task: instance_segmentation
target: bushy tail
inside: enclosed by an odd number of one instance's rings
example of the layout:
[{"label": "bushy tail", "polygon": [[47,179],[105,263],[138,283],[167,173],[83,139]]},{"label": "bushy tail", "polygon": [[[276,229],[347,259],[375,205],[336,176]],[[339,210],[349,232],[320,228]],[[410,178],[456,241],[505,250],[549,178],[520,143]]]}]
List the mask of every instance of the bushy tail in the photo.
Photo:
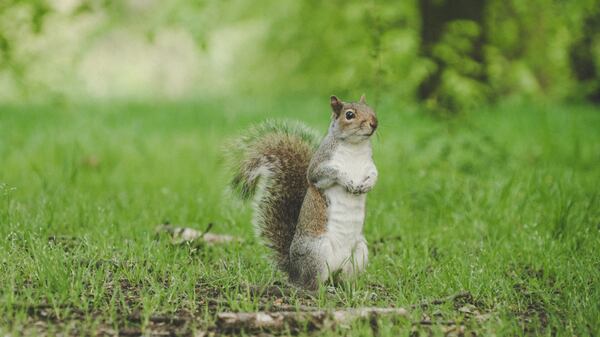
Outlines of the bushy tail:
[{"label": "bushy tail", "polygon": [[279,268],[287,270],[289,250],[294,234],[300,210],[308,185],[306,174],[310,160],[319,143],[319,137],[314,131],[303,124],[277,121],[268,121],[250,129],[246,134],[235,141],[228,150],[230,164],[233,170],[232,187],[243,199],[247,200],[254,197],[254,211],[253,222],[259,235],[274,252],[275,258]]}]

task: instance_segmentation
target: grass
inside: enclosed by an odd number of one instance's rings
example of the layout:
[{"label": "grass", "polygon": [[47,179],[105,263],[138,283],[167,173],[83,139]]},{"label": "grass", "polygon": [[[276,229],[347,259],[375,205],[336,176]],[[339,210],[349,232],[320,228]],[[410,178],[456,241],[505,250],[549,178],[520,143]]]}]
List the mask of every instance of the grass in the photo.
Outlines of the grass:
[{"label": "grass", "polygon": [[[0,114],[0,335],[72,334],[150,334],[160,328],[152,316],[187,317],[183,323],[171,322],[164,327],[174,334],[187,334],[213,327],[216,312],[261,310],[283,299],[268,294],[253,294],[247,284],[262,287],[285,282],[284,276],[273,269],[266,258],[267,251],[253,236],[250,209],[224,193],[227,181],[220,149],[223,143],[253,123],[269,118],[299,119],[324,132],[329,119],[327,101],[295,100],[207,102],[153,105],[136,104],[39,106],[2,106]],[[375,160],[380,172],[379,183],[369,196],[365,234],[370,243],[371,265],[355,284],[340,285],[332,295],[323,288],[313,301],[294,294],[283,298],[284,303],[317,305],[328,308],[368,306],[406,306],[468,290],[467,300],[413,309],[407,319],[381,321],[377,330],[365,321],[326,332],[333,335],[360,334],[396,335],[443,334],[450,329],[442,324],[422,325],[412,323],[431,317],[435,321],[455,321],[460,328],[478,335],[597,335],[600,330],[600,117],[596,107],[534,104],[506,104],[447,120],[438,120],[391,100],[378,106],[381,129],[374,140]],[[214,222],[214,231],[243,237],[244,243],[207,247],[170,245],[168,238],[155,236],[154,227],[164,222],[201,229]]]}]

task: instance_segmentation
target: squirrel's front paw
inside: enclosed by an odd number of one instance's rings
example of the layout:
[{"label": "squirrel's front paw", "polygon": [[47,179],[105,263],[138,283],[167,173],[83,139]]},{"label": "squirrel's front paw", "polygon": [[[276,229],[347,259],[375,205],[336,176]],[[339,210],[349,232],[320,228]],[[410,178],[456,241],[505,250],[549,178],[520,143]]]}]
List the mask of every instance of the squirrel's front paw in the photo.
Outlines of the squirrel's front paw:
[{"label": "squirrel's front paw", "polygon": [[356,183],[352,181],[348,181],[345,185],[345,187],[348,193],[359,195],[357,194],[363,194],[369,192],[374,186],[377,179],[377,174],[375,173],[369,175],[363,179],[360,183]]},{"label": "squirrel's front paw", "polygon": [[357,191],[353,194],[363,194],[367,193],[371,190],[373,186],[371,185],[365,184],[361,184],[357,187]]},{"label": "squirrel's front paw", "polygon": [[362,189],[362,185],[360,184],[358,184],[351,180],[347,180],[343,185],[347,192],[351,194],[361,194]]},{"label": "squirrel's front paw", "polygon": [[346,188],[349,193],[357,195],[366,193],[370,191],[372,187],[373,186],[368,184],[364,182],[356,185],[352,185]]},{"label": "squirrel's front paw", "polygon": [[361,185],[359,190],[358,194],[365,194],[369,192],[372,188],[372,186],[368,186],[364,185],[366,186]]},{"label": "squirrel's front paw", "polygon": [[368,192],[374,187],[376,180],[376,175],[368,175],[358,186],[358,192],[359,194],[363,194]]},{"label": "squirrel's front paw", "polygon": [[362,190],[362,185],[348,184],[346,187],[346,189],[349,193],[354,194],[359,194],[363,193]]}]

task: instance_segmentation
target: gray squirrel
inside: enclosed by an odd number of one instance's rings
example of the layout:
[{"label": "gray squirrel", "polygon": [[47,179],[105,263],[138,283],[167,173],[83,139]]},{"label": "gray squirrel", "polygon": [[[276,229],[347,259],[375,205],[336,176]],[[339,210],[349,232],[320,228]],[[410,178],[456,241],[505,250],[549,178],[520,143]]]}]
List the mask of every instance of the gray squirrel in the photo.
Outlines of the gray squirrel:
[{"label": "gray squirrel", "polygon": [[372,158],[371,137],[377,128],[377,119],[374,110],[367,105],[363,94],[358,102],[346,103],[331,95],[332,119],[327,135],[319,145],[318,136],[311,129],[299,123],[266,122],[252,129],[230,146],[230,161],[234,172],[231,184],[243,199],[253,199],[253,222],[258,234],[272,251],[277,266],[288,275],[291,283],[306,289],[313,290],[334,274],[348,280],[365,269],[368,259],[367,243],[363,235],[363,225],[365,217],[366,195],[376,183],[378,174]]}]

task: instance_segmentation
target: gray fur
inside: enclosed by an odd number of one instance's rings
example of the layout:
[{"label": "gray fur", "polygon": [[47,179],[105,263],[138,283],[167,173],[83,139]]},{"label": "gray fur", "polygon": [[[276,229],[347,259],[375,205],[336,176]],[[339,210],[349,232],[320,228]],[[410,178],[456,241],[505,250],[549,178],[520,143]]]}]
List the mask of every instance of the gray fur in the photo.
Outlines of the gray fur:
[{"label": "gray fur", "polygon": [[308,289],[315,290],[318,286],[319,281],[324,281],[323,276],[328,274],[326,261],[320,253],[319,246],[321,239],[313,236],[307,235],[301,232],[297,232],[290,248],[289,278],[292,283],[303,288]]}]

